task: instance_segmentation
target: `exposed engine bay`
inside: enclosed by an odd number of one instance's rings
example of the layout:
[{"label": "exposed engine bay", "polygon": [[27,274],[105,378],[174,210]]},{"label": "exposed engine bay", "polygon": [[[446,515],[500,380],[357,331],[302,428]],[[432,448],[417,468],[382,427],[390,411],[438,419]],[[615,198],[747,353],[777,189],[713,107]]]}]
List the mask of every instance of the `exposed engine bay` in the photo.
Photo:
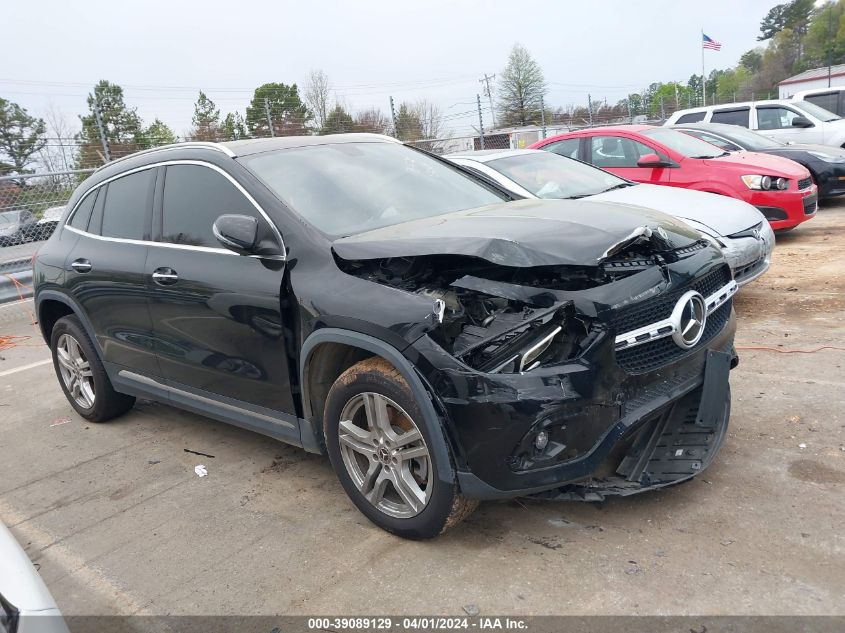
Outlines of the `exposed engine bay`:
[{"label": "exposed engine bay", "polygon": [[[575,312],[572,301],[565,298],[562,293],[586,290],[610,283],[650,268],[674,261],[686,254],[671,250],[655,254],[653,245],[632,239],[622,252],[616,252],[599,266],[553,266],[515,267],[498,265],[479,258],[459,255],[430,255],[349,261],[336,257],[337,265],[348,274],[430,298],[435,306],[436,327],[428,334],[453,356],[470,367],[486,373],[523,373],[544,365],[558,364],[577,357],[604,329],[598,322]],[[700,248],[696,245],[682,249],[694,252]]]}]

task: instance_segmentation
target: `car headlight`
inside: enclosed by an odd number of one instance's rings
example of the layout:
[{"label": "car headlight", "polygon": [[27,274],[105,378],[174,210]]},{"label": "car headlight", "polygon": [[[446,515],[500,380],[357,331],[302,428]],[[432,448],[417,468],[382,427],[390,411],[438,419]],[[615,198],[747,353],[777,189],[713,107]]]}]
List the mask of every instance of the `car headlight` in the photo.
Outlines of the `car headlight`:
[{"label": "car headlight", "polygon": [[740,177],[748,188],[754,190],[786,190],[789,185],[788,179],[781,177],[776,177],[765,175],[744,175]]},{"label": "car headlight", "polygon": [[825,162],[830,163],[845,163],[845,155],[836,155],[830,154],[823,152],[812,151],[808,151],[807,153]]}]

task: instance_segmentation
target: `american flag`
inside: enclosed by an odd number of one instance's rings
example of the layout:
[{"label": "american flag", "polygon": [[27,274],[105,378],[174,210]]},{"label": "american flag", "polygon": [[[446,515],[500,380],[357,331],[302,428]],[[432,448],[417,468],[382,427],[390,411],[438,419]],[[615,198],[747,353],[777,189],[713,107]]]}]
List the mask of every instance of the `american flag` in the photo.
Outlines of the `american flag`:
[{"label": "american flag", "polygon": [[719,51],[722,45],[705,34],[702,33],[703,40],[702,41],[702,47],[706,49],[710,49],[712,50]]}]

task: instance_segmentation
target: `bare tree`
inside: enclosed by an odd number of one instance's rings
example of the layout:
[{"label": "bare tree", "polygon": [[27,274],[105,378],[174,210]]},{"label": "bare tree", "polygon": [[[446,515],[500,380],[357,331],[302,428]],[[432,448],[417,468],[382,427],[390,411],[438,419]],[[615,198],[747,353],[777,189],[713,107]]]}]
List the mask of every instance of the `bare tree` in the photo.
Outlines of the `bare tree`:
[{"label": "bare tree", "polygon": [[419,124],[419,128],[422,134],[421,139],[429,139],[433,141],[426,144],[426,148],[434,152],[440,153],[444,147],[441,141],[449,136],[445,129],[442,112],[437,105],[425,99],[419,99],[414,106],[414,108]]},{"label": "bare tree", "polygon": [[539,65],[532,57],[526,48],[517,42],[513,48],[509,56],[508,62],[500,77],[498,95],[498,109],[500,113],[499,123],[506,125],[519,125],[536,124],[540,122],[540,101],[546,92],[546,84],[542,70]]},{"label": "bare tree", "polygon": [[47,144],[39,151],[39,161],[47,171],[52,172],[72,170],[75,162],[76,143],[73,137],[76,132],[53,102],[49,102],[44,113],[44,118],[46,126]]},{"label": "bare tree", "polygon": [[356,114],[355,119],[355,126],[357,131],[378,134],[387,134],[391,127],[391,123],[387,116],[380,110],[376,108],[372,108],[362,111]]},{"label": "bare tree", "polygon": [[327,75],[324,71],[320,69],[310,71],[306,80],[303,93],[304,100],[314,116],[316,128],[321,129],[325,126],[329,111],[329,98],[331,90],[331,84]]}]

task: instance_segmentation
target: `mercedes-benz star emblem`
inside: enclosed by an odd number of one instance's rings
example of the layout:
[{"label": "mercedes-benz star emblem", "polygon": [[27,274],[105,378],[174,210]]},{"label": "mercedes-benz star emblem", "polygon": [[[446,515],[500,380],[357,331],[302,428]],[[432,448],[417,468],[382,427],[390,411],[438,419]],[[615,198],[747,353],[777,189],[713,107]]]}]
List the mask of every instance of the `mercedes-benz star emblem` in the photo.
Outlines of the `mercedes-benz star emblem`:
[{"label": "mercedes-benz star emblem", "polygon": [[668,235],[666,231],[661,227],[657,227],[656,231],[659,236],[664,240],[668,240]]},{"label": "mercedes-benz star emblem", "polygon": [[703,296],[695,291],[688,291],[677,301],[670,318],[674,328],[672,337],[676,344],[682,348],[687,349],[694,347],[700,340],[704,332],[707,314],[705,302]]}]

